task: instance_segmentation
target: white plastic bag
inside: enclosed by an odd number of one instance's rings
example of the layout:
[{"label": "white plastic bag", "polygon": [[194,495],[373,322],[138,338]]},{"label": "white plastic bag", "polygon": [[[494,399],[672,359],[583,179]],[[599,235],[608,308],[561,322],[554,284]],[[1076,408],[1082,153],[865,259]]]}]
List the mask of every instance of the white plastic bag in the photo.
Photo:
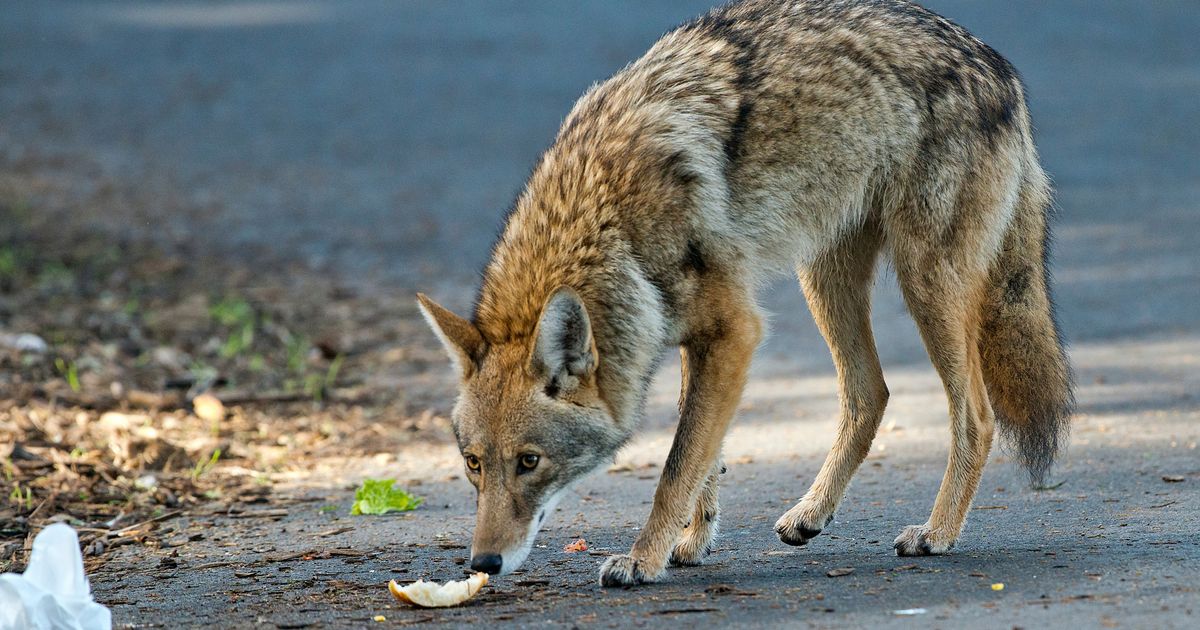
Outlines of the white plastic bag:
[{"label": "white plastic bag", "polygon": [[34,539],[30,560],[24,574],[6,573],[0,576],[0,630],[34,629],[39,630],[111,630],[111,612],[91,598],[89,583],[84,573],[77,535],[71,527],[62,523],[55,523],[42,530]]}]

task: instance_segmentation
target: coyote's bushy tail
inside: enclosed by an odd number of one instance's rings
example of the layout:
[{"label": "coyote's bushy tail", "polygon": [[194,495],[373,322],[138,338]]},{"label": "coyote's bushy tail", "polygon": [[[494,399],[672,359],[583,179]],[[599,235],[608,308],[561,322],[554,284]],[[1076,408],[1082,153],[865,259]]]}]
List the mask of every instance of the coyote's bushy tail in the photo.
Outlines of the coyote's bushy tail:
[{"label": "coyote's bushy tail", "polygon": [[1065,443],[1074,402],[1072,372],[1055,317],[1050,291],[1047,261],[1049,234],[1046,217],[1050,206],[1050,188],[1042,171],[1035,164],[1032,177],[1027,177],[1020,193],[1014,218],[1005,237],[1002,250],[993,267],[981,320],[980,346],[983,375],[999,428],[1036,487],[1042,484],[1059,450]]}]

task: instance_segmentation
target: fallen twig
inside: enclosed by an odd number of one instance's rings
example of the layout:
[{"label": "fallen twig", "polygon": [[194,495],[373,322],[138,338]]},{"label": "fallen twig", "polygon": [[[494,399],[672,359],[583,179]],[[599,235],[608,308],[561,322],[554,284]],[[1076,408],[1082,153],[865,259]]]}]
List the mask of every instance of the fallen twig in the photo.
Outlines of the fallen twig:
[{"label": "fallen twig", "polygon": [[106,536],[119,536],[125,532],[136,529],[140,527],[151,523],[158,522],[169,519],[186,512],[186,510],[178,510],[173,512],[169,512],[119,529],[110,531]]},{"label": "fallen twig", "polygon": [[230,518],[279,518],[286,517],[290,512],[286,509],[267,509],[263,510],[247,511],[236,513],[231,513],[222,515]]}]

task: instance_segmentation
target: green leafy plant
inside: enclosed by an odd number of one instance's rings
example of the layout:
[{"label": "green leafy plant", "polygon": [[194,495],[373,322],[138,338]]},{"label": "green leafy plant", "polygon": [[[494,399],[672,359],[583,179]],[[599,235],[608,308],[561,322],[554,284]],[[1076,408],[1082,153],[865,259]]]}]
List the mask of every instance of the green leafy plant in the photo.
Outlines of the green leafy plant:
[{"label": "green leafy plant", "polygon": [[314,402],[320,403],[324,395],[323,380],[319,374],[309,374],[305,376],[303,390],[306,395],[312,398]]},{"label": "green leafy plant", "polygon": [[394,487],[395,479],[374,479],[366,478],[355,493],[355,500],[351,508],[351,514],[355,515],[368,514],[384,514],[394,511],[409,511],[415,509],[422,503],[424,499],[410,494],[403,490]]},{"label": "green leafy plant", "polygon": [[55,366],[59,373],[65,377],[71,390],[77,393],[82,389],[79,381],[77,367],[73,361],[69,363],[65,361],[60,357],[55,359]]},{"label": "green leafy plant", "polygon": [[305,370],[305,362],[311,346],[308,341],[304,336],[287,333],[286,340],[286,354],[287,368],[288,372],[295,374],[302,374]]},{"label": "green leafy plant", "polygon": [[19,506],[24,505],[25,509],[32,509],[33,505],[32,488],[26,487],[23,493],[19,483],[15,484],[9,496],[9,501]]},{"label": "green leafy plant", "polygon": [[332,389],[336,382],[337,377],[342,365],[344,362],[344,354],[338,354],[331,362],[326,372],[324,380],[324,388],[327,390]]},{"label": "green leafy plant", "polygon": [[320,403],[326,394],[335,385],[338,374],[344,361],[344,355],[338,354],[331,362],[323,375],[318,373],[309,373],[304,376],[303,383],[303,390],[306,395],[312,398],[314,402]]},{"label": "green leafy plant", "polygon": [[45,264],[38,273],[37,278],[37,283],[43,290],[62,291],[66,291],[71,289],[75,283],[75,275],[73,271],[60,261],[52,261]]},{"label": "green leafy plant", "polygon": [[257,317],[253,307],[244,299],[233,297],[227,297],[210,308],[210,315],[218,324],[230,330],[229,335],[221,348],[221,355],[225,358],[232,358],[241,354],[252,346],[255,336]]},{"label": "green leafy plant", "polygon": [[218,448],[214,450],[209,459],[199,461],[193,469],[191,476],[194,482],[214,467],[220,458],[221,454],[221,449]]},{"label": "green leafy plant", "polygon": [[7,280],[11,280],[15,278],[20,268],[20,261],[16,249],[9,246],[0,248],[0,279]]},{"label": "green leafy plant", "polygon": [[217,368],[202,361],[193,360],[188,367],[188,373],[191,379],[198,383],[210,384],[217,379],[219,372]]}]

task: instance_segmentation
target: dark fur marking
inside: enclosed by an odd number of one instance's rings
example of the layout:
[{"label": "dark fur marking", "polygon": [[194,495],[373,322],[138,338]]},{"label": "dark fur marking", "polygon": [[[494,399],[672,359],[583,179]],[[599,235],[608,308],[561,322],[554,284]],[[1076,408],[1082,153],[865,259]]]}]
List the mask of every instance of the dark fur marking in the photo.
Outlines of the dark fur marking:
[{"label": "dark fur marking", "polygon": [[953,68],[946,68],[939,74],[927,82],[926,90],[926,97],[930,104],[930,111],[932,114],[932,103],[937,101],[950,92],[960,92],[963,88],[961,75]]},{"label": "dark fur marking", "polygon": [[742,8],[738,5],[729,5],[723,9],[701,17],[680,27],[680,31],[690,31],[723,40],[737,51],[732,61],[737,71],[735,85],[742,94],[736,114],[723,147],[727,162],[727,171],[731,169],[738,161],[753,109],[752,101],[748,93],[753,92],[761,80],[762,69],[756,69],[757,47],[754,32],[755,22],[763,18],[764,9],[757,8],[740,15],[730,15],[732,9]]},{"label": "dark fur marking", "polygon": [[821,528],[810,528],[802,525],[798,528],[800,533],[803,538],[808,539],[814,538],[820,534],[822,530]]},{"label": "dark fur marking", "polygon": [[844,59],[865,70],[870,74],[877,77],[886,76],[887,73],[878,64],[874,58],[859,47],[848,42],[841,42],[830,48],[830,52],[840,58]]},{"label": "dark fur marking", "polygon": [[727,162],[727,164],[731,165],[735,164],[740,156],[743,139],[748,125],[748,121],[753,108],[752,104],[748,99],[742,101],[739,105],[737,115],[731,127],[729,136],[725,142],[723,147]]},{"label": "dark fur marking", "polygon": [[994,143],[997,137],[1001,132],[1010,129],[1015,118],[1016,96],[1010,88],[995,102],[981,105],[979,125],[988,141]]},{"label": "dark fur marking", "polygon": [[690,168],[685,152],[679,151],[667,156],[664,161],[664,170],[672,176],[679,185],[685,188],[689,188],[694,184],[699,181],[699,174],[694,169]]},{"label": "dark fur marking", "polygon": [[[566,319],[557,343],[557,349],[567,352],[566,363],[569,364],[578,358],[577,350],[578,342],[584,338],[586,333],[585,316],[584,312],[573,304],[571,310]],[[557,391],[557,382],[554,387]]]},{"label": "dark fur marking", "polygon": [[1024,300],[1030,287],[1029,268],[1021,268],[1012,273],[1009,277],[1005,286],[1003,299],[1006,304],[1013,305],[1020,303]]},{"label": "dark fur marking", "polygon": [[689,240],[683,264],[684,268],[691,270],[698,274],[703,274],[707,272],[708,267],[701,249],[698,243],[694,240]]},{"label": "dark fur marking", "polygon": [[673,290],[670,289],[664,279],[656,275],[648,275],[647,280],[654,286],[663,302],[663,306],[667,312],[677,312],[679,308],[678,298]]}]

